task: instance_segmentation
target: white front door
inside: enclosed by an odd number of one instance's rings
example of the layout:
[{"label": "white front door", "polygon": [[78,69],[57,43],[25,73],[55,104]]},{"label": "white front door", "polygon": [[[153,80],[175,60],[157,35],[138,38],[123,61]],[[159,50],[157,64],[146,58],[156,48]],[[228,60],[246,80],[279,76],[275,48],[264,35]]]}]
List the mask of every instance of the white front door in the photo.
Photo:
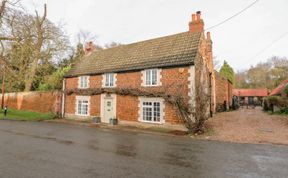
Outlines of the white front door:
[{"label": "white front door", "polygon": [[114,108],[114,99],[112,98],[104,98],[104,111],[103,111],[104,113],[103,118],[104,116],[103,121],[105,123],[109,123],[109,122],[111,118],[115,118],[116,108]]}]

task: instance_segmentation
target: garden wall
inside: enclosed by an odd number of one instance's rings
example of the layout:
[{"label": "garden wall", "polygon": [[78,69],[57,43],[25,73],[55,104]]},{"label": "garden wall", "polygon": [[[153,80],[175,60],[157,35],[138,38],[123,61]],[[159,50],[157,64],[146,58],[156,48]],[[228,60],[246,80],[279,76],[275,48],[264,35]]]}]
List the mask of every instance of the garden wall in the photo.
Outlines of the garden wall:
[{"label": "garden wall", "polygon": [[233,86],[231,82],[227,79],[226,78],[221,76],[220,74],[216,72],[216,111],[219,112],[226,111],[232,104],[232,96],[233,98],[232,92]]},{"label": "garden wall", "polygon": [[[35,92],[26,92],[6,93],[4,96],[4,107],[5,105],[9,108],[7,109],[11,108],[19,110],[25,110],[37,112],[42,113],[47,113],[51,112],[57,114],[61,113],[61,96],[62,96],[61,92],[57,91],[39,92],[33,91]],[[0,93],[0,100],[2,103],[2,96]]]}]

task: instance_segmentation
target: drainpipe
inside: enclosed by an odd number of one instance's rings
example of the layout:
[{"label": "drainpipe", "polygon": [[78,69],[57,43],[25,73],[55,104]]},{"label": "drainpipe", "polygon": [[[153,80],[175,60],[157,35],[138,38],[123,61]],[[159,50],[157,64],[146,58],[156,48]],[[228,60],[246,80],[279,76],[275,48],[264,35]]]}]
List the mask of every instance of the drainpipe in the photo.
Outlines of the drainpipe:
[{"label": "drainpipe", "polygon": [[66,117],[65,116],[65,96],[66,82],[65,84],[66,81],[64,77],[63,81],[62,92],[62,99],[61,114],[62,118]]}]

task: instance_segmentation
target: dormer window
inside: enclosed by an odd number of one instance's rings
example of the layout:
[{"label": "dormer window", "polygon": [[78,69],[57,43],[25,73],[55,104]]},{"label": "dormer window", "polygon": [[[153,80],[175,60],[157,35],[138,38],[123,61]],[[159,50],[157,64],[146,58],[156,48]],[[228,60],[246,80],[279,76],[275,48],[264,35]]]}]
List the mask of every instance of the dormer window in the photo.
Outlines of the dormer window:
[{"label": "dormer window", "polygon": [[160,70],[158,69],[147,69],[149,70],[145,70],[144,73],[145,76],[144,79],[145,86],[156,86],[160,85]]},{"label": "dormer window", "polygon": [[103,78],[104,77],[103,83],[104,81],[104,87],[115,87],[116,79],[115,78],[116,74],[112,73],[106,73],[108,74],[104,74]]},{"label": "dormer window", "polygon": [[79,78],[79,82],[78,85],[79,83],[78,87],[81,88],[88,88],[89,86],[89,76],[80,76]]}]

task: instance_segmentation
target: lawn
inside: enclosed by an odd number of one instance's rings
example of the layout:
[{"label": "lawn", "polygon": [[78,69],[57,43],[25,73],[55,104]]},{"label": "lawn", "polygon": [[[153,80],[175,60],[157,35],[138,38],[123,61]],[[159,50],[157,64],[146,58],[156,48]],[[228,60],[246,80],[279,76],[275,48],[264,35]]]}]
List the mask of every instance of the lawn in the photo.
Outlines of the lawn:
[{"label": "lawn", "polygon": [[0,118],[3,119],[15,120],[26,121],[38,121],[54,119],[55,118],[55,114],[51,113],[39,113],[30,111],[18,110],[12,109],[8,109],[7,115],[8,116],[4,117],[4,112],[2,109],[0,113]]}]

